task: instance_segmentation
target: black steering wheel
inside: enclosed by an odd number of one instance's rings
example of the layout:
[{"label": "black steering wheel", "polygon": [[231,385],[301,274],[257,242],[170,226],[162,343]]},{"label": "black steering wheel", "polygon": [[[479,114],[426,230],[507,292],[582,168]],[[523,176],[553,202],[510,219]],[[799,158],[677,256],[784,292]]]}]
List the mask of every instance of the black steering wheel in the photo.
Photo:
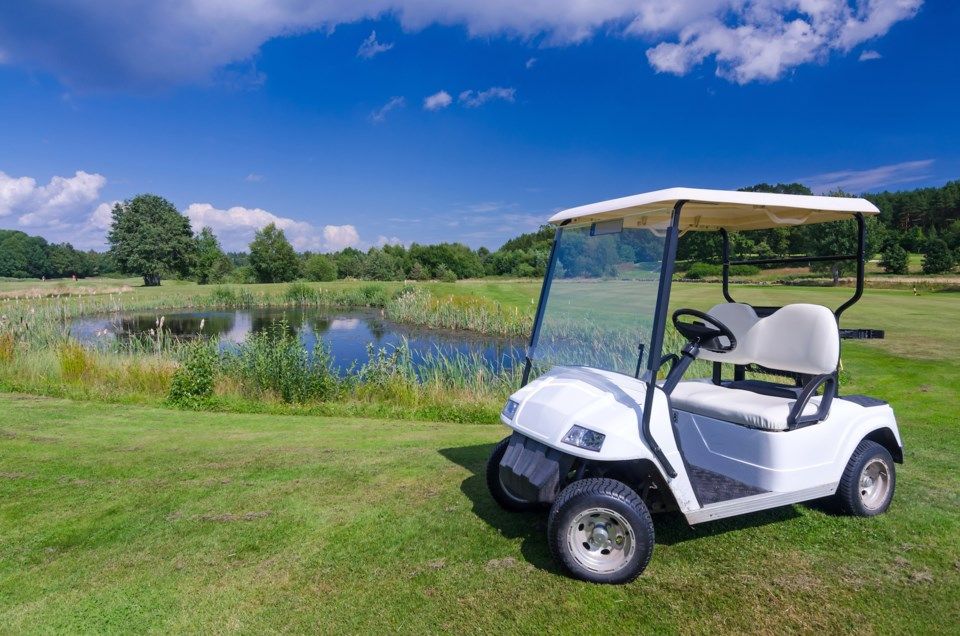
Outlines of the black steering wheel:
[{"label": "black steering wheel", "polygon": [[[705,313],[696,310],[683,308],[675,311],[672,316],[673,324],[679,333],[690,341],[698,344],[701,348],[718,353],[726,353],[734,350],[737,345],[737,339],[728,327],[715,318]],[[691,317],[698,320],[691,322],[682,322],[681,317]],[[720,341],[721,337],[728,339],[728,344],[724,344]]]}]

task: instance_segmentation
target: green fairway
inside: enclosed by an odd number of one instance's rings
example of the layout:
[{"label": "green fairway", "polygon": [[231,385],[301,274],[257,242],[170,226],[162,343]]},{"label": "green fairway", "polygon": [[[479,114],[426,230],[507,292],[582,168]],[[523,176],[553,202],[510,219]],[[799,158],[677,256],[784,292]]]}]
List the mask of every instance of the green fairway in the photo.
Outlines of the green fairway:
[{"label": "green fairway", "polygon": [[[960,533],[957,429],[952,405],[958,398],[955,375],[931,374],[933,363],[901,375],[891,370],[856,387],[890,396],[900,413],[907,448],[894,504],[888,514],[874,519],[842,518],[800,505],[690,529],[677,515],[656,518],[658,543],[651,566],[635,584],[614,588],[581,583],[562,576],[547,555],[543,514],[511,514],[499,510],[487,495],[481,472],[492,443],[505,434],[501,427],[285,416],[206,414],[7,395],[0,400],[0,624],[4,632],[180,631],[207,632],[321,631],[581,632],[584,625],[600,631],[806,631],[923,632],[960,622]],[[869,352],[854,356],[855,368],[882,361]]]}]

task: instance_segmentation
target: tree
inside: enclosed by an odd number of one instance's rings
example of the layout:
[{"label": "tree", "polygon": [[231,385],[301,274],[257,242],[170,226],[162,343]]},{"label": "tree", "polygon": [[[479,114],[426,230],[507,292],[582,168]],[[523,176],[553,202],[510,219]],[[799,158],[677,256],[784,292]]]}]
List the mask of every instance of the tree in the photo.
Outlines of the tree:
[{"label": "tree", "polygon": [[323,254],[313,254],[304,262],[304,273],[306,278],[311,281],[332,281],[337,279],[337,267],[333,260],[328,256]]},{"label": "tree", "polygon": [[112,225],[107,237],[114,260],[122,272],[143,276],[145,286],[158,286],[162,277],[174,274],[187,274],[192,264],[195,246],[189,220],[178,212],[172,203],[157,195],[142,194],[114,206]]},{"label": "tree", "polygon": [[403,278],[403,271],[397,259],[392,254],[376,248],[371,248],[363,262],[361,273],[362,278],[369,280],[377,280],[386,281],[399,280]]},{"label": "tree", "polygon": [[364,259],[364,254],[355,248],[349,247],[344,249],[336,255],[336,263],[339,277],[344,278],[360,278]]},{"label": "tree", "polygon": [[933,239],[928,241],[925,247],[922,268],[924,274],[936,274],[947,273],[951,271],[955,264],[953,256],[945,241],[938,239]]},{"label": "tree", "polygon": [[219,283],[224,281],[233,269],[233,264],[229,258],[223,251],[211,227],[204,227],[196,239],[196,256],[194,270],[194,274],[199,284]]},{"label": "tree", "polygon": [[299,275],[299,260],[294,250],[282,230],[277,228],[274,223],[270,223],[255,234],[255,238],[250,244],[250,264],[259,283],[288,282],[294,280]]},{"label": "tree", "polygon": [[880,264],[884,271],[891,274],[907,274],[909,271],[909,253],[895,241],[891,241],[883,252]]}]

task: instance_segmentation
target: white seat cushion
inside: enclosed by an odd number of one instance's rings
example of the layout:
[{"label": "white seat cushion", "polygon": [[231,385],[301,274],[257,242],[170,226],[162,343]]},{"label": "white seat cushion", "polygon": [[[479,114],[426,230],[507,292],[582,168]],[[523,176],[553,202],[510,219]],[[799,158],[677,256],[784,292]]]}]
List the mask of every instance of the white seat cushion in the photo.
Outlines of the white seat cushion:
[{"label": "white seat cushion", "polygon": [[[680,381],[670,396],[673,407],[684,411],[763,430],[774,431],[784,431],[788,429],[787,418],[796,401],[795,399],[765,395],[749,391],[718,386],[707,380]],[[820,402],[820,396],[813,396],[804,409],[804,415],[816,413]]]}]

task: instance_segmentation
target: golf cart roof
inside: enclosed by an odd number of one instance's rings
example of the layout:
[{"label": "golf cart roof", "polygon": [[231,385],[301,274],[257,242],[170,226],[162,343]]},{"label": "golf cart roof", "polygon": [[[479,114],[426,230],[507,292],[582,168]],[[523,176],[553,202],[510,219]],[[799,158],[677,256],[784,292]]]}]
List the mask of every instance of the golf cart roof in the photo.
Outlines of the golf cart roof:
[{"label": "golf cart roof", "polygon": [[686,201],[682,209],[679,225],[681,231],[690,230],[713,231],[724,229],[732,231],[762,229],[818,223],[846,219],[855,214],[872,215],[880,213],[877,207],[863,198],[795,195],[675,187],[571,208],[557,213],[548,220],[554,224],[579,224],[626,219],[625,227],[648,227],[652,229],[664,229],[669,226],[674,205],[679,201]]}]

